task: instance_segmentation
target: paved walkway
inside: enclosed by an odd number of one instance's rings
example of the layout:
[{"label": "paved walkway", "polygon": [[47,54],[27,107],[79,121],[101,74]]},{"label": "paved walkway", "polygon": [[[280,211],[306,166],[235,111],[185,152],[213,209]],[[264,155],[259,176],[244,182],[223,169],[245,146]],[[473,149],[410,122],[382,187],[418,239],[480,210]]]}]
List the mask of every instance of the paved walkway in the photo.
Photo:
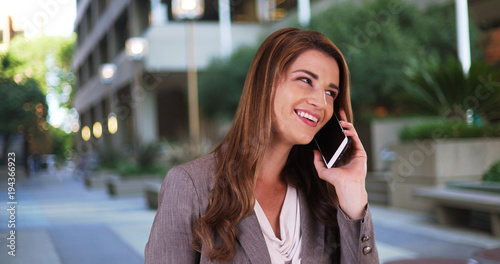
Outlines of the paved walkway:
[{"label": "paved walkway", "polygon": [[[115,264],[135,264],[144,263],[144,247],[148,238],[155,211],[147,209],[145,199],[141,196],[113,198],[108,196],[104,189],[88,190],[81,181],[74,180],[71,175],[42,173],[30,179],[18,175],[16,186],[16,246],[15,257],[8,255],[8,227],[7,172],[1,168],[0,173],[0,253],[0,263],[45,264]],[[376,229],[376,238],[382,263],[398,259],[409,259],[419,257],[446,257],[467,259],[479,250],[500,247],[500,239],[492,236],[485,232],[450,228],[437,225],[430,215],[388,208],[383,206],[371,205]]]}]

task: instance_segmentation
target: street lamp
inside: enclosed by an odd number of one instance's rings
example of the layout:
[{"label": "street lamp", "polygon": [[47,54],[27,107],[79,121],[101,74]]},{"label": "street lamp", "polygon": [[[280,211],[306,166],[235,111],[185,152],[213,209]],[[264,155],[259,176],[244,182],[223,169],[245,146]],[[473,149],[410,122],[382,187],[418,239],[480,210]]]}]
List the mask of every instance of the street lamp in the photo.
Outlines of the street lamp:
[{"label": "street lamp", "polygon": [[187,20],[187,28],[186,39],[188,47],[187,51],[188,63],[188,77],[187,81],[188,87],[188,105],[190,138],[196,147],[200,141],[200,123],[199,119],[198,96],[197,71],[195,58],[194,35],[194,20],[202,17],[204,12],[204,0],[172,0],[172,12],[174,19],[181,20]]},{"label": "street lamp", "polygon": [[118,128],[118,121],[116,115],[117,114],[111,113],[108,116],[108,130],[111,134],[115,134],[117,132]]},{"label": "street lamp", "polygon": [[172,0],[172,12],[174,19],[181,20],[187,20],[192,21],[198,19],[202,17],[204,12],[204,0]]},{"label": "street lamp", "polygon": [[[133,85],[132,95],[142,95],[144,94],[143,83],[143,60],[146,55],[148,51],[148,43],[147,39],[139,37],[133,37],[126,40],[125,47],[125,52],[129,60],[133,62],[134,70],[134,87]],[[143,140],[142,133],[143,126],[142,124],[144,120],[140,116],[143,110],[143,100],[138,99],[134,101],[135,105],[135,109],[133,114],[134,122],[134,132],[135,140],[136,144],[140,144]],[[136,96],[131,97],[136,98]]]},{"label": "street lamp", "polygon": [[82,129],[81,133],[82,135],[82,139],[85,141],[89,141],[91,136],[91,132],[89,127],[88,126],[84,126]]},{"label": "street lamp", "polygon": [[93,126],[93,134],[95,138],[100,138],[102,135],[102,126],[100,122],[95,122]]},{"label": "street lamp", "polygon": [[102,83],[107,84],[111,84],[114,78],[116,71],[116,65],[111,63],[106,63],[101,66],[100,74],[101,80]]},{"label": "street lamp", "polygon": [[137,37],[133,37],[126,40],[126,45],[125,50],[129,60],[134,61],[138,61],[142,60],[147,53],[149,48],[148,45],[148,41],[144,38]]}]

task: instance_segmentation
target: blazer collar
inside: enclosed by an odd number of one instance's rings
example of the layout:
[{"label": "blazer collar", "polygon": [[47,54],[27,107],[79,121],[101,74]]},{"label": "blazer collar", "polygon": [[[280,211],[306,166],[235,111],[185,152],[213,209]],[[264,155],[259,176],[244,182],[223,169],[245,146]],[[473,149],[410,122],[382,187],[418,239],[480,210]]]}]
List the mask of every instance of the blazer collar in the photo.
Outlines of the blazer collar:
[{"label": "blazer collar", "polygon": [[238,225],[236,236],[241,245],[245,251],[249,259],[252,264],[271,264],[271,260],[267,246],[259,223],[256,215],[253,210],[252,213],[246,217],[242,219]]},{"label": "blazer collar", "polygon": [[[313,217],[308,206],[304,192],[298,191],[299,198],[302,244],[301,248],[302,262],[303,264],[307,263],[311,260],[317,261],[319,257],[324,256],[324,226],[316,221]],[[270,255],[256,215],[253,210],[250,215],[242,219],[238,225],[236,237],[245,251],[252,264],[271,264]],[[309,262],[313,264],[318,262]]]},{"label": "blazer collar", "polygon": [[316,220],[314,218],[311,212],[306,199],[305,194],[301,191],[299,191],[299,198],[300,210],[302,247],[301,248],[301,264],[312,263],[323,263],[324,251],[325,227]]}]

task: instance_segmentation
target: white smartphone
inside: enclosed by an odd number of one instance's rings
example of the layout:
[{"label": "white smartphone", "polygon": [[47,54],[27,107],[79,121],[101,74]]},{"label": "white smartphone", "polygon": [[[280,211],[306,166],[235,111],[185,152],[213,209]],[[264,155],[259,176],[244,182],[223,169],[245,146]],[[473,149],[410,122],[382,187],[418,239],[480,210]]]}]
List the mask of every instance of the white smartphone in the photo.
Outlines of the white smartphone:
[{"label": "white smartphone", "polygon": [[324,162],[327,168],[331,168],[336,166],[343,155],[350,145],[351,139],[343,134],[343,130],[344,130],[340,124],[335,114],[333,114],[332,118],[328,121],[320,131],[315,135],[314,140],[318,149],[322,156]]}]

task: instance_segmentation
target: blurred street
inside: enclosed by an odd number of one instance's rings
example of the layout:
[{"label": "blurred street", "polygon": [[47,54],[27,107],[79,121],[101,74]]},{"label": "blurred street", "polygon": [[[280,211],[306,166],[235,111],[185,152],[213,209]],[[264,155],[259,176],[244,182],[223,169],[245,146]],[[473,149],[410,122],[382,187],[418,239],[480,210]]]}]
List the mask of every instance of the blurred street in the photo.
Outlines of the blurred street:
[{"label": "blurred street", "polygon": [[[108,195],[105,189],[87,190],[82,181],[74,179],[72,175],[57,172],[52,174],[42,172],[28,179],[18,168],[16,187],[17,204],[16,219],[16,257],[6,254],[9,250],[6,246],[8,234],[7,188],[6,169],[2,168],[0,173],[2,196],[0,226],[1,240],[0,263],[74,264],[83,263],[127,264],[144,263],[144,247],[148,238],[155,211],[147,209],[145,199],[141,196],[113,198]],[[423,257],[444,257],[462,259],[471,258],[474,253],[483,249],[500,247],[500,238],[495,238],[486,232],[445,227],[435,224],[432,216],[409,211],[405,211],[378,205],[371,205],[376,228],[376,238],[382,264],[390,260]]]}]

